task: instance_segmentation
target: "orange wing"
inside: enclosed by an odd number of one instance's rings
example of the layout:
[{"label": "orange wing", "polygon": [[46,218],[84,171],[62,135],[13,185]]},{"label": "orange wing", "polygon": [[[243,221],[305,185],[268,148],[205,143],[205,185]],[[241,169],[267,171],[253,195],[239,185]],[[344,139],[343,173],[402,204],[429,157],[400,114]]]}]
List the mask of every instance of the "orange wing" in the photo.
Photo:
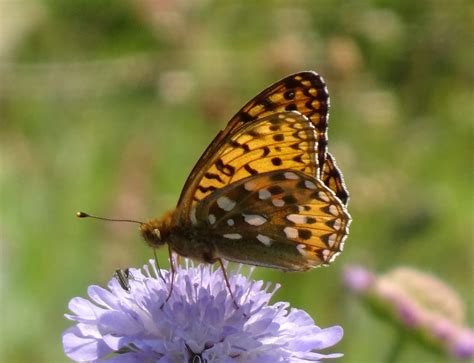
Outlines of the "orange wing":
[{"label": "orange wing", "polygon": [[275,170],[290,169],[301,171],[311,176],[318,175],[318,167],[316,155],[317,145],[317,136],[313,124],[304,116],[296,112],[284,112],[270,115],[250,123],[243,125],[214,148],[214,153],[207,156],[205,163],[200,169],[195,171],[191,180],[188,179],[187,185],[184,189],[177,209],[178,213],[177,218],[180,224],[186,224],[190,222],[192,205],[208,196],[213,192],[248,176]]},{"label": "orange wing", "polygon": [[243,125],[253,122],[258,119],[274,113],[289,111],[296,111],[307,117],[315,127],[316,131],[318,163],[322,167],[327,149],[327,126],[329,102],[329,95],[323,78],[313,71],[304,71],[286,77],[270,86],[255,97],[233,116],[224,130],[219,132],[210,144],[194,167],[185,184],[178,205],[182,202],[185,192],[189,188],[199,171],[204,168],[208,160],[219,148],[225,139]]},{"label": "orange wing", "polygon": [[236,114],[230,121],[226,129],[230,131],[245,123],[253,121],[272,113],[288,111],[296,111],[307,117],[314,124],[317,133],[318,149],[318,157],[319,165],[322,166],[325,159],[327,148],[327,127],[329,103],[329,96],[326,85],[322,77],[314,71],[306,71],[290,75],[270,86],[250,101],[240,110]]}]

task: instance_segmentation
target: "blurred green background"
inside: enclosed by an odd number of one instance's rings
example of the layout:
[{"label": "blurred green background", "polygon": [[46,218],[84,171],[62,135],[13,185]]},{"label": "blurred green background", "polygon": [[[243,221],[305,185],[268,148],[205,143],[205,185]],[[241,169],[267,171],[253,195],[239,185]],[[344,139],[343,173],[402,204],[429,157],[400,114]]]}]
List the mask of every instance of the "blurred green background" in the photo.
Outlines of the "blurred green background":
[{"label": "blurred green background", "polygon": [[[63,317],[72,296],[85,296],[88,284],[106,284],[116,267],[141,266],[153,255],[132,225],[78,221],[74,215],[78,209],[105,216],[147,219],[174,207],[188,173],[214,135],[244,103],[274,81],[296,71],[312,69],[324,75],[331,96],[330,149],[342,170],[351,195],[349,208],[353,221],[344,252],[331,267],[302,274],[288,274],[258,268],[255,276],[283,284],[276,297],[308,311],[321,327],[340,324],[346,329],[343,341],[332,350],[345,353],[344,362],[382,362],[394,341],[394,331],[371,316],[341,285],[341,270],[349,264],[361,264],[380,272],[399,265],[410,265],[436,274],[460,293],[468,307],[468,321],[473,322],[473,204],[472,83],[474,5],[469,1],[276,1],[240,2],[205,0],[64,1],[0,1],[0,131],[1,157],[0,182],[1,260],[1,360],[7,362],[67,362],[62,352],[61,332],[72,324]],[[447,361],[411,343],[401,357],[403,362],[442,362]],[[158,255],[165,261],[164,250]]]}]

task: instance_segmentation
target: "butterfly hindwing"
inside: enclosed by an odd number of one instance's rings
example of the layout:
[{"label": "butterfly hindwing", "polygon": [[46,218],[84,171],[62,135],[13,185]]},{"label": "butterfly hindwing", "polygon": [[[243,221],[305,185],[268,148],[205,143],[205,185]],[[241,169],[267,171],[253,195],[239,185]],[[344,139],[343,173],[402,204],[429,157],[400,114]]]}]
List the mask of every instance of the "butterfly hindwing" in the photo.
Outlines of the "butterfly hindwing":
[{"label": "butterfly hindwing", "polygon": [[318,168],[316,155],[317,143],[317,138],[314,126],[306,117],[296,112],[283,112],[269,115],[253,122],[243,125],[225,140],[221,144],[214,154],[209,156],[207,162],[195,176],[180,199],[188,204],[179,207],[181,213],[179,219],[182,224],[190,221],[191,205],[204,199],[213,192],[235,182],[250,176],[275,170],[292,169],[303,172],[311,176],[318,175]]},{"label": "butterfly hindwing", "polygon": [[347,208],[347,206],[349,199],[349,195],[346,187],[344,181],[342,174],[336,164],[333,156],[328,152],[323,167],[321,176],[321,180],[327,187],[331,189]]},{"label": "butterfly hindwing", "polygon": [[213,192],[206,198],[197,203],[195,211],[196,228],[207,235],[201,238],[211,241],[215,248],[217,256],[234,261],[289,270],[306,270],[312,267],[330,263],[342,249],[344,239],[347,234],[350,218],[340,200],[322,182],[300,171],[283,169],[264,173],[247,177]]}]

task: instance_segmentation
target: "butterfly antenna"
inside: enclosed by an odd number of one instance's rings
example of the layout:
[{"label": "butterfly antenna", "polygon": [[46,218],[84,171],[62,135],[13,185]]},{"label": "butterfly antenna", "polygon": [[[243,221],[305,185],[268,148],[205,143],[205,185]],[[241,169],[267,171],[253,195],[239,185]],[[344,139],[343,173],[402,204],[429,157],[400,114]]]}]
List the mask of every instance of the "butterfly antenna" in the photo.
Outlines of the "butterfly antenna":
[{"label": "butterfly antenna", "polygon": [[139,221],[128,219],[116,219],[101,217],[93,215],[83,212],[79,211],[81,212],[77,212],[76,215],[79,218],[90,218],[107,221],[116,222],[125,222],[134,223],[142,225],[145,223]]}]

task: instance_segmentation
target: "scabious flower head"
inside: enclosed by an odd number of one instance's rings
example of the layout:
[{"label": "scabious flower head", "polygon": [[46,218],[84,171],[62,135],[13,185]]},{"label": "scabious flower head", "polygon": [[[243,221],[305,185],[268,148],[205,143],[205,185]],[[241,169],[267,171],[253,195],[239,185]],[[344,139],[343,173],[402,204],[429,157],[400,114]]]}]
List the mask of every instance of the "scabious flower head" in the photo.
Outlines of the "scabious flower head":
[{"label": "scabious flower head", "polygon": [[88,290],[89,300],[77,297],[70,301],[69,308],[74,314],[65,317],[78,323],[63,333],[63,344],[66,355],[74,361],[112,362],[116,363],[137,362],[312,362],[327,358],[336,358],[343,355],[338,353],[326,354],[316,352],[334,345],[343,337],[342,327],[336,326],[323,329],[315,325],[313,319],[304,311],[289,307],[289,303],[281,302],[270,305],[269,300],[278,288],[269,291],[270,284],[252,280],[238,272],[229,275],[229,281],[239,309],[235,307],[220,269],[215,270],[209,265],[194,266],[186,260],[185,267],[177,267],[171,298],[166,302],[170,286],[170,273],[161,269],[162,279],[152,261],[152,272],[147,264],[143,270],[130,269],[130,291],[123,289],[116,279],[109,281],[108,290],[97,286],[90,286]]},{"label": "scabious flower head", "polygon": [[378,276],[360,266],[353,266],[345,269],[343,278],[346,285],[354,292],[365,299],[370,305],[386,316],[390,317],[393,322],[406,329],[424,342],[444,351],[459,359],[471,359],[474,355],[474,332],[466,326],[465,317],[466,308],[460,297],[446,284],[430,274],[406,267],[399,267],[385,274]]}]

